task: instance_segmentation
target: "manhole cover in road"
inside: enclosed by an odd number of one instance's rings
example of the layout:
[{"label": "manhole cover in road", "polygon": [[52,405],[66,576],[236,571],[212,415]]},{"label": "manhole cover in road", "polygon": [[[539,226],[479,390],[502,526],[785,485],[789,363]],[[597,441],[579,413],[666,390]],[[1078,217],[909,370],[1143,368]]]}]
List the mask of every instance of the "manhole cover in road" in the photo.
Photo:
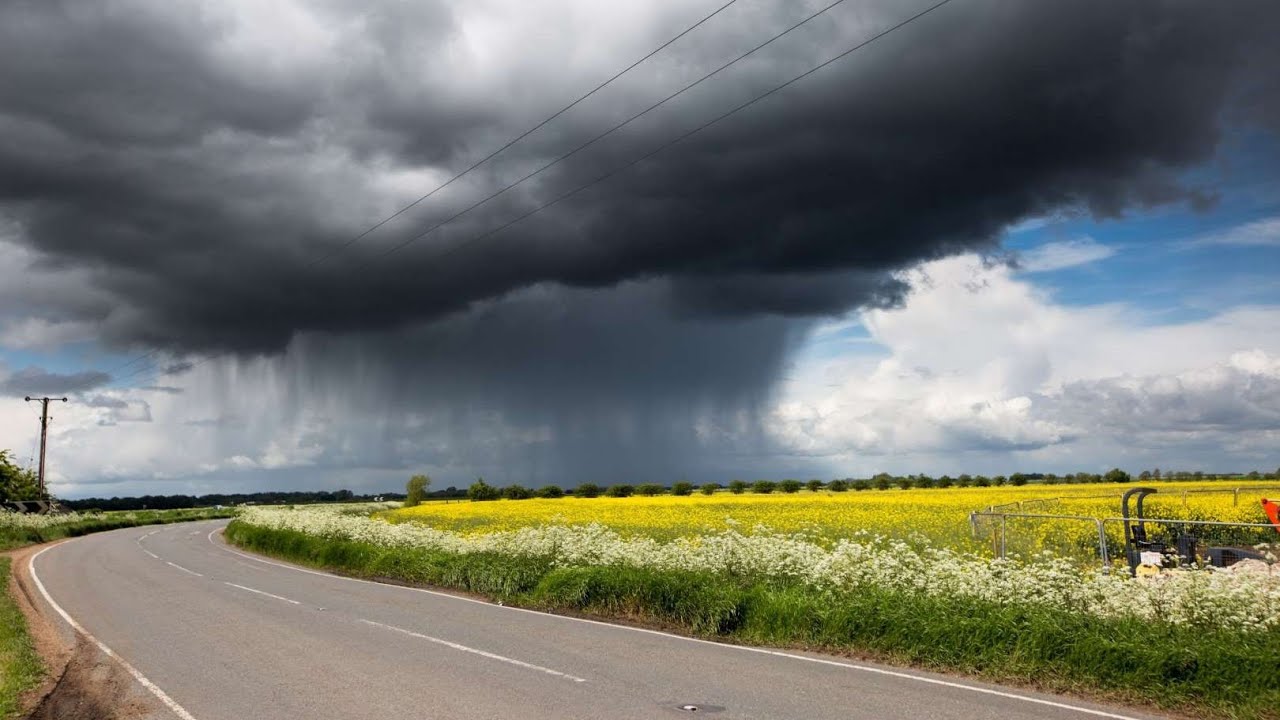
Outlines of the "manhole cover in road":
[{"label": "manhole cover in road", "polygon": [[666,706],[684,714],[694,714],[698,715],[720,713],[726,709],[722,706],[711,705],[700,703],[678,703]]}]

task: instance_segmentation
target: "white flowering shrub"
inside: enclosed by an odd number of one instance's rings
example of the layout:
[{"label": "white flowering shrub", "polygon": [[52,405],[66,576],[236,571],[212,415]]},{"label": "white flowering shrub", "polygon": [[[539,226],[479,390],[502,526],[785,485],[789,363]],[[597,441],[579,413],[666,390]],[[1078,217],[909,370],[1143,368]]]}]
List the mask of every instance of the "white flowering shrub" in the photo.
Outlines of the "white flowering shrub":
[{"label": "white flowering shrub", "polygon": [[269,529],[297,531],[322,538],[359,541],[389,548],[418,548],[455,553],[487,552],[529,557],[546,557],[559,566],[621,565],[645,568],[715,572],[747,577],[792,579],[824,589],[851,591],[861,588],[879,588],[938,596],[974,598],[1001,604],[1034,604],[1067,612],[1227,629],[1261,630],[1280,626],[1280,574],[1264,568],[1261,572],[1179,571],[1145,579],[1081,569],[1067,561],[1044,555],[1024,560],[992,560],[969,554],[872,536],[847,539],[826,547],[805,536],[768,533],[761,528],[748,535],[735,530],[662,542],[646,537],[625,538],[602,526],[547,525],[483,534],[455,533],[413,523],[392,524],[369,516],[320,507],[284,508],[248,508],[241,516],[241,522]]},{"label": "white flowering shrub", "polygon": [[103,519],[105,515],[98,513],[82,513],[46,514],[22,513],[0,510],[0,529],[11,528],[16,528],[42,529],[89,520]]}]

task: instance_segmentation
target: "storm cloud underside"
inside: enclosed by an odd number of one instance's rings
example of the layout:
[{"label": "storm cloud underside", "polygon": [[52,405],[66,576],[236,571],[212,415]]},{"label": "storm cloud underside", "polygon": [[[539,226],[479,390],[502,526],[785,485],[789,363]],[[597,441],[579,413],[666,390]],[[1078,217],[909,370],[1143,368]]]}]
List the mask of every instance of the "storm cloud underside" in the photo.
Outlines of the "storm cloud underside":
[{"label": "storm cloud underside", "polygon": [[[1240,3],[1230,14],[1204,3],[957,1],[649,160],[490,237],[472,239],[633,159],[912,14],[898,3],[846,3],[764,51],[531,181],[384,258],[385,252],[683,85],[812,11],[790,3],[744,2],[489,164],[343,251],[344,243],[672,35],[708,9],[634,3],[611,9],[570,1],[511,13],[485,3],[223,5],[199,12],[186,2],[12,2],[0,13],[0,210],[9,244],[43,272],[78,279],[25,312],[49,323],[93,323],[114,347],[196,356],[222,352],[270,378],[285,421],[322,423],[321,455],[333,463],[494,467],[528,464],[540,475],[589,476],[694,472],[708,444],[752,429],[795,344],[817,318],[900,302],[907,289],[897,272],[959,251],[996,251],[1002,229],[1024,218],[1077,211],[1104,217],[1167,203],[1211,204],[1212,192],[1187,184],[1185,171],[1211,160],[1226,130],[1276,119],[1248,101],[1267,95],[1268,40],[1280,26],[1275,3]],[[234,382],[237,362],[228,360],[221,382]]]}]

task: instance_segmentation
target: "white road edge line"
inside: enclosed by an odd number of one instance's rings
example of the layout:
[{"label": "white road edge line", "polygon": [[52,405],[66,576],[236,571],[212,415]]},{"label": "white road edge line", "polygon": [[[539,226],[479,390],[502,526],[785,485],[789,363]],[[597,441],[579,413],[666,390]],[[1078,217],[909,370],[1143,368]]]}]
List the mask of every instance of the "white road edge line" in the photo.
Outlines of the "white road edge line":
[{"label": "white road edge line", "polygon": [[158,555],[145,548],[143,548],[143,552],[155,559],[159,559]]},{"label": "white road edge line", "polygon": [[1140,718],[1024,695],[881,668],[806,656],[775,650],[705,640],[654,630],[501,605],[433,590],[377,582],[316,571],[268,560],[234,550],[224,543],[220,545],[213,540],[213,535],[224,528],[216,528],[206,536],[210,543],[227,551],[254,561],[327,578],[424,593],[454,600],[473,603],[497,609],[534,614],[539,616],[602,626],[619,630],[649,634],[694,643],[706,644],[722,648],[786,658],[904,679],[1031,703],[1113,720],[1141,720]]},{"label": "white road edge line", "polygon": [[300,601],[295,600],[245,586],[229,582],[225,582],[223,584],[236,588],[286,602],[296,605],[301,605]]},{"label": "white road edge line", "polygon": [[30,558],[29,571],[33,580],[44,599],[74,630],[96,645],[103,653],[117,662],[141,685],[150,692],[182,720],[197,720],[189,712],[129,663],[90,633],[67,613],[59,604],[54,601],[36,572],[35,560],[54,546],[42,549]]},{"label": "white road edge line", "polygon": [[580,683],[587,682],[584,678],[575,676],[548,668],[481,650],[450,641],[419,633],[402,628],[364,619],[357,619],[362,623],[382,628],[441,645],[457,650],[470,653],[516,666],[541,672]]},{"label": "white road edge line", "polygon": [[199,577],[205,577],[200,573],[193,571],[175,563],[168,561],[164,561],[169,565],[179,570],[192,575]]}]

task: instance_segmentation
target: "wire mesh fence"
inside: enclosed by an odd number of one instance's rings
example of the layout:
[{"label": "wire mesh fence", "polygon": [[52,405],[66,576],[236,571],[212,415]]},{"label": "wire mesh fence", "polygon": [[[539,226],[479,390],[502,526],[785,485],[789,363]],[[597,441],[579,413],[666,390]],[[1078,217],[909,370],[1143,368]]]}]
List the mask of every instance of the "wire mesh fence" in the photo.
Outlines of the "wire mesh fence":
[{"label": "wire mesh fence", "polygon": [[1047,555],[1068,559],[1083,566],[1095,564],[1109,572],[1118,568],[1134,571],[1143,563],[1157,568],[1178,565],[1229,567],[1244,560],[1274,566],[1280,556],[1280,527],[1263,513],[1263,496],[1280,497],[1280,486],[1265,485],[1227,488],[1189,489],[1161,495],[1148,488],[1150,495],[1140,517],[1115,517],[1121,506],[1121,494],[1065,496],[1021,501],[992,506],[970,514],[973,537],[987,547],[993,557],[1030,559]]}]

